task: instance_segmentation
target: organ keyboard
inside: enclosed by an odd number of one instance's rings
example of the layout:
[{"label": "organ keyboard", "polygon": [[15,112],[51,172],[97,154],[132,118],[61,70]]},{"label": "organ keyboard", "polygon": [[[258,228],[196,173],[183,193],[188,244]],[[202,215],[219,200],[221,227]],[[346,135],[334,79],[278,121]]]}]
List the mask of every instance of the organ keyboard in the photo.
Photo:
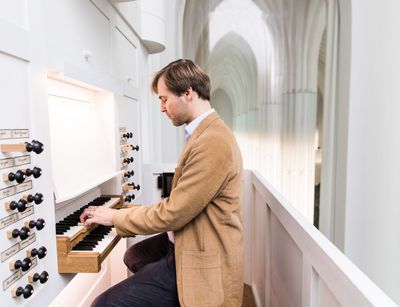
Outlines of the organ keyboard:
[{"label": "organ keyboard", "polygon": [[57,245],[58,263],[58,269],[60,273],[94,273],[100,271],[102,262],[107,256],[120,239],[112,227],[93,224],[87,227],[80,225],[79,218],[84,209],[90,206],[104,206],[112,208],[119,208],[122,204],[122,196],[103,196],[95,199],[66,217],[62,220],[56,223]]}]

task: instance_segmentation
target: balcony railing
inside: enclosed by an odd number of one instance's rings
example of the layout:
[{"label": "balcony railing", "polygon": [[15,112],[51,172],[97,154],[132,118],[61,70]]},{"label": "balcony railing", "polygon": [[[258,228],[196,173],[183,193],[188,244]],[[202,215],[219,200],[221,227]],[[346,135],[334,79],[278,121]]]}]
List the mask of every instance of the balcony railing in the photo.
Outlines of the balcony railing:
[{"label": "balcony railing", "polygon": [[251,285],[255,301],[257,306],[358,306],[398,306],[363,273],[339,250],[311,224],[281,195],[257,172],[245,171],[245,192],[244,213],[245,235],[245,283]]}]

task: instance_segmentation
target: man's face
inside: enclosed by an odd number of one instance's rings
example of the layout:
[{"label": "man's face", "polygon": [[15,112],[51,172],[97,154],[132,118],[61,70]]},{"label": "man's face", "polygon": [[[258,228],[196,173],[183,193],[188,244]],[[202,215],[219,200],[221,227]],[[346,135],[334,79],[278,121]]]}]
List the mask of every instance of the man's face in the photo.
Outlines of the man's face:
[{"label": "man's face", "polygon": [[178,96],[170,91],[166,86],[164,82],[164,78],[160,77],[157,84],[158,95],[160,100],[160,108],[161,112],[165,113],[175,126],[180,126],[186,123],[188,123],[189,119],[187,105],[184,95]]}]

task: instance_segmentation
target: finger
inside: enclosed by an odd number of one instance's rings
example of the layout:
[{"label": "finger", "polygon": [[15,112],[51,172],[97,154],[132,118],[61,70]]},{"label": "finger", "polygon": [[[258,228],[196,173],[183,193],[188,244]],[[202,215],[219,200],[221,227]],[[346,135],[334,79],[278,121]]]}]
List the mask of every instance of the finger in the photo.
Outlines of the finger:
[{"label": "finger", "polygon": [[88,208],[84,210],[80,217],[80,222],[82,223],[86,220],[91,216],[90,210],[88,210]]},{"label": "finger", "polygon": [[93,217],[89,216],[88,216],[86,220],[85,220],[83,224],[85,225],[83,226],[90,226],[93,222]]}]

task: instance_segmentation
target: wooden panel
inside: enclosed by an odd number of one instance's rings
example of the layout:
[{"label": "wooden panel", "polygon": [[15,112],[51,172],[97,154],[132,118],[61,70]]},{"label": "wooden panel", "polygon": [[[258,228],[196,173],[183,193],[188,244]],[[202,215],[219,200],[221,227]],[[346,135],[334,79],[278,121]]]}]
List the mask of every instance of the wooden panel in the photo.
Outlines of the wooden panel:
[{"label": "wooden panel", "polygon": [[[101,264],[106,258],[121,238],[121,237],[117,235],[102,253],[94,252],[88,252],[72,251],[71,249],[77,244],[94,229],[98,226],[94,224],[84,228],[71,238],[66,236],[57,236],[57,255],[58,269],[60,273],[94,273],[99,272],[101,268]],[[106,197],[119,197],[119,202],[110,208],[119,208],[122,204],[122,197],[115,195],[102,195]]]}]

